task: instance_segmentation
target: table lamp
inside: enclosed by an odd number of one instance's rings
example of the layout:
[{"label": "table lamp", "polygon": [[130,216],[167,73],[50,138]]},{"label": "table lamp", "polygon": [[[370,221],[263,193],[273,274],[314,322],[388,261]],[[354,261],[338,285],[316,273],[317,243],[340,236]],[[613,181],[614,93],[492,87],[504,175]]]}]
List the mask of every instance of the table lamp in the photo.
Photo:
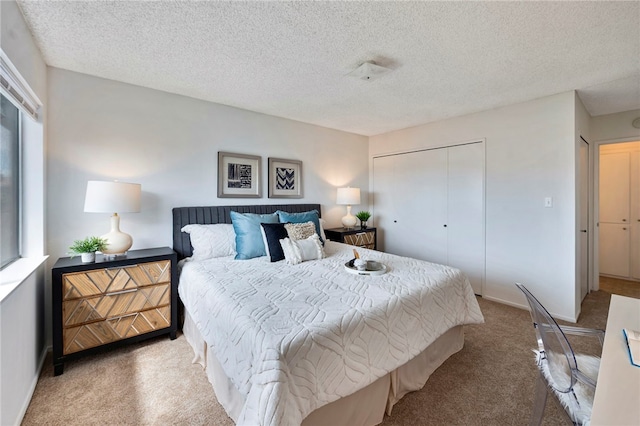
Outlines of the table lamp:
[{"label": "table lamp", "polygon": [[351,214],[351,206],[360,204],[360,188],[355,188],[348,187],[344,188],[338,188],[337,191],[337,201],[336,201],[338,205],[347,205],[347,214],[342,219],[342,223],[345,228],[352,228],[356,226],[357,220],[355,216]]},{"label": "table lamp", "polygon": [[84,210],[85,212],[106,213],[113,213],[110,219],[110,232],[100,237],[107,239],[107,247],[102,253],[112,255],[124,254],[132,245],[133,241],[131,236],[120,231],[119,227],[120,221],[120,217],[117,213],[136,212],[140,212],[141,184],[104,181],[88,181],[86,193]]}]

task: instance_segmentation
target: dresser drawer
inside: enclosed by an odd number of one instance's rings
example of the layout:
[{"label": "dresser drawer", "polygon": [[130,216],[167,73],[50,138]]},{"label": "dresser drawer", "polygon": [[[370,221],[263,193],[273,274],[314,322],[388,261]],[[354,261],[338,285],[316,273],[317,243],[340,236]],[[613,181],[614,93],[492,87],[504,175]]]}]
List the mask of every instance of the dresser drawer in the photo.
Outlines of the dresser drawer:
[{"label": "dresser drawer", "polygon": [[370,249],[375,249],[375,233],[363,231],[358,233],[344,235],[344,243],[360,247],[364,247]]},{"label": "dresser drawer", "polygon": [[170,304],[171,296],[170,283],[158,285],[139,287],[92,297],[67,300],[63,301],[63,310],[62,315],[64,327],[102,320]]},{"label": "dresser drawer", "polygon": [[81,272],[67,273],[62,276],[63,286],[63,300],[70,300],[90,296],[94,296],[134,289],[145,286],[162,283],[169,283],[171,279],[171,265],[170,260],[110,268],[103,268]]},{"label": "dresser drawer", "polygon": [[63,354],[65,355],[96,347],[127,338],[170,327],[171,324],[170,319],[171,311],[170,306],[162,307],[134,313],[104,320],[67,328],[63,329]]}]

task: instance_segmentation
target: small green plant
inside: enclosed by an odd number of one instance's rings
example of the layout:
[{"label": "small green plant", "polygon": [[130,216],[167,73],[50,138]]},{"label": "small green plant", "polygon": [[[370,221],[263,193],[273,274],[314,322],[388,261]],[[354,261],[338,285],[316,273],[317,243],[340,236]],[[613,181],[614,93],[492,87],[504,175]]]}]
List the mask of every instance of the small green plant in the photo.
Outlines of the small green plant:
[{"label": "small green plant", "polygon": [[360,221],[365,222],[371,217],[371,214],[367,211],[360,211],[355,215]]},{"label": "small green plant", "polygon": [[69,248],[70,254],[74,255],[78,255],[84,253],[94,253],[97,251],[102,251],[106,248],[108,243],[106,239],[99,237],[94,236],[90,236],[82,240],[75,240],[73,244]]}]

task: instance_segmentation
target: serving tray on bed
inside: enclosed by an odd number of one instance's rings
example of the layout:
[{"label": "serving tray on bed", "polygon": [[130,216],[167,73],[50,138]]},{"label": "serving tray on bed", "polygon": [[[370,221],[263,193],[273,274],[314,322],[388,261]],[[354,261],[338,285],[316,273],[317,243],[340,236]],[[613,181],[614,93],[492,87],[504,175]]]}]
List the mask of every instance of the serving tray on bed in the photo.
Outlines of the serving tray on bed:
[{"label": "serving tray on bed", "polygon": [[357,275],[381,275],[386,273],[388,269],[386,265],[376,261],[367,261],[367,265],[365,270],[358,270],[354,265],[355,258],[345,263],[344,267],[347,272]]}]

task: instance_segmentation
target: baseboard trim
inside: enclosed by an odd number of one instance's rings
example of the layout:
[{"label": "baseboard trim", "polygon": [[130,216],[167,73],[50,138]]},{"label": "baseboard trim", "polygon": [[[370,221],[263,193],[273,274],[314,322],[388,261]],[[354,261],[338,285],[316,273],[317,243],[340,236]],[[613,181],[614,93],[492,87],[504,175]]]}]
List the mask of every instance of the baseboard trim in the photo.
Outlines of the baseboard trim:
[{"label": "baseboard trim", "polygon": [[[524,304],[520,304],[509,301],[502,299],[489,296],[482,296],[484,299],[514,307],[529,311],[529,306]],[[577,318],[573,318],[567,317],[550,312],[551,316],[554,318],[573,323],[577,323]]]},{"label": "baseboard trim", "polygon": [[19,425],[21,424],[23,420],[32,398],[44,365],[44,362],[48,353],[52,350],[52,346],[46,346],[41,353],[37,369],[37,373],[33,379],[29,390],[28,395],[24,402],[19,414],[16,424]]}]

